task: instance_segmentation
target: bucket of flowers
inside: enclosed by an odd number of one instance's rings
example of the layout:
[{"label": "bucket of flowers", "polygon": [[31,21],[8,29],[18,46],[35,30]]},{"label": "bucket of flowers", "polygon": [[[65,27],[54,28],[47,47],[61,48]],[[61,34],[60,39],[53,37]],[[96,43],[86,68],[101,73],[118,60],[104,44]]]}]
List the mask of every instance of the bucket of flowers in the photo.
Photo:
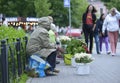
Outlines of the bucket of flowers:
[{"label": "bucket of flowers", "polygon": [[59,38],[63,49],[66,50],[67,46],[67,43],[72,40],[71,39],[71,38],[67,36],[60,36]]},{"label": "bucket of flowers", "polygon": [[90,73],[90,64],[94,59],[91,54],[83,53],[76,53],[74,56],[76,64],[77,64],[77,65],[76,69],[77,67],[76,71],[77,69],[76,73],[80,75],[85,75]]}]

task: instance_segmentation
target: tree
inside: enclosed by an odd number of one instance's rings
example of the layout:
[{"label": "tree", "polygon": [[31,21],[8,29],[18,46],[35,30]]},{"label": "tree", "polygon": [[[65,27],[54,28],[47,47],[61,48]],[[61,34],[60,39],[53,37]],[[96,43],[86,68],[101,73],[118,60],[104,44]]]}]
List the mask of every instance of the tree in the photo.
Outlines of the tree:
[{"label": "tree", "polygon": [[[55,24],[59,25],[60,26],[69,26],[69,9],[64,7],[63,3],[64,5],[63,0],[49,0],[49,1],[51,4],[51,8],[53,11],[51,15],[53,16]],[[71,0],[71,16],[72,26],[75,27],[79,27],[82,19],[81,20],[83,12],[87,9],[86,8],[88,2],[85,0]]]},{"label": "tree", "polygon": [[111,0],[111,1],[107,3],[107,6],[110,10],[112,7],[116,7],[120,12],[120,4],[119,6],[120,0]]},{"label": "tree", "polygon": [[49,0],[35,0],[34,2],[36,15],[38,17],[47,16],[51,14],[52,13],[52,9],[51,11],[50,8],[51,4],[47,1]]},{"label": "tree", "polygon": [[65,8],[64,9],[63,0],[49,0],[49,1],[51,4],[51,8],[49,8],[53,10],[53,11],[50,15],[54,18],[54,22],[55,24],[60,26],[64,26],[68,25],[68,17],[69,19],[68,14],[68,10],[69,9]]},{"label": "tree", "polygon": [[71,0],[71,5],[72,15],[71,13],[72,17],[72,25],[75,27],[79,27],[82,21],[82,16],[84,12],[85,12],[88,5],[88,2],[85,0]]},{"label": "tree", "polygon": [[105,4],[109,10],[110,9],[113,7],[116,7],[120,12],[120,4],[119,6],[120,0],[101,0],[105,2]]},{"label": "tree", "polygon": [[34,9],[35,8],[33,2],[34,1],[24,0],[0,0],[0,6],[1,4],[0,9],[1,10],[0,13],[6,14],[4,15],[9,16],[20,16],[24,17],[31,16],[35,16],[36,15]]}]

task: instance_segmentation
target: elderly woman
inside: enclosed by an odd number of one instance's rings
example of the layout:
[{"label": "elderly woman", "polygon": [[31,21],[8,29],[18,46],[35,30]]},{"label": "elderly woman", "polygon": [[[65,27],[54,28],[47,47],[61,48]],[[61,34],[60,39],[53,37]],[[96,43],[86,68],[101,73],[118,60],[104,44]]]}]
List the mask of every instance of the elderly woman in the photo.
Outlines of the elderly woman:
[{"label": "elderly woman", "polygon": [[105,29],[107,29],[108,33],[109,40],[110,42],[111,50],[112,54],[111,52],[112,56],[116,55],[116,50],[118,38],[119,25],[120,13],[120,12],[118,12],[116,8],[112,8],[110,11],[110,14],[107,15],[104,21],[103,26],[102,33],[104,34],[105,33]]},{"label": "elderly woman", "polygon": [[[46,70],[46,74],[51,74],[54,72],[58,72],[57,73],[60,71],[55,69],[56,63],[56,58],[57,50],[55,46],[56,45],[52,45],[49,40],[49,36],[48,32],[50,29],[51,22],[48,17],[43,17],[39,19],[38,23],[39,27],[33,31],[30,37],[30,41],[29,39],[26,50],[28,54],[28,55],[37,54],[38,54],[42,57],[46,58],[46,61],[52,66]],[[52,70],[52,73],[51,72]]]}]

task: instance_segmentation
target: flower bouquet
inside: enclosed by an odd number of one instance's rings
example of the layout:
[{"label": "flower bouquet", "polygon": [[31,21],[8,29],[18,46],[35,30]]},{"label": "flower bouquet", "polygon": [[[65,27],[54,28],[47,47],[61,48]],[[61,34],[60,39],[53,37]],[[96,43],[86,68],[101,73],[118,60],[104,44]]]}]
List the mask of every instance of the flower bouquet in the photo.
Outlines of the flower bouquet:
[{"label": "flower bouquet", "polygon": [[93,61],[94,59],[91,54],[83,53],[77,53],[74,55],[76,63],[89,63]]},{"label": "flower bouquet", "polygon": [[68,41],[72,41],[70,40],[72,39],[67,36],[60,36],[60,40],[62,45],[67,44]]},{"label": "flower bouquet", "polygon": [[77,67],[76,72],[78,75],[85,75],[90,73],[90,68],[88,63],[91,63],[94,59],[91,54],[83,53],[77,53],[74,55],[75,61],[77,64],[77,65],[76,69]]}]

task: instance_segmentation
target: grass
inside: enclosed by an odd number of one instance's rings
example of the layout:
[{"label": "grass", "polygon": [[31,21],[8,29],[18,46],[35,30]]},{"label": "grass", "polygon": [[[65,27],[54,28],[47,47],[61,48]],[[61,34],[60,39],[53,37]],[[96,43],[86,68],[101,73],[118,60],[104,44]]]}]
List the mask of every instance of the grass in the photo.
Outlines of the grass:
[{"label": "grass", "polygon": [[28,75],[26,74],[22,74],[20,78],[19,83],[26,83],[27,79],[28,79]]}]

